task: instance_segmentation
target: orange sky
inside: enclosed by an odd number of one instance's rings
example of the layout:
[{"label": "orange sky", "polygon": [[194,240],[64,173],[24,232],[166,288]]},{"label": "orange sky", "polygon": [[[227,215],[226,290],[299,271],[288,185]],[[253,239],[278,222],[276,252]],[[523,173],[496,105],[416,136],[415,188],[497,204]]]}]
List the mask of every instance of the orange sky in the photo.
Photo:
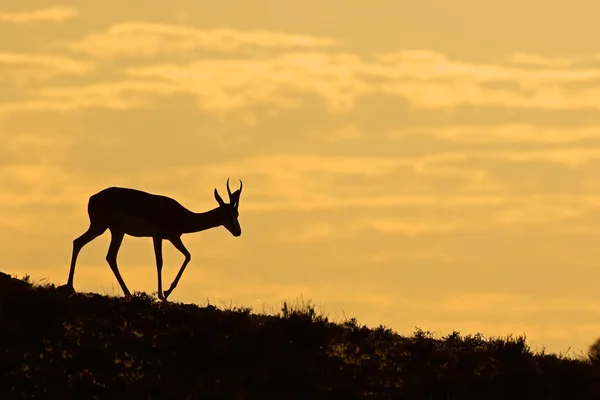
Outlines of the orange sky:
[{"label": "orange sky", "polygon": [[[343,314],[371,325],[384,324],[409,335],[416,325],[443,335],[452,331],[490,335],[526,334],[531,345],[555,351],[584,350],[600,335],[600,246],[600,67],[598,2],[575,0],[560,6],[536,0],[525,3],[511,0],[492,5],[472,0],[415,2],[317,0],[257,1],[147,1],[142,3],[70,1],[54,4],[39,0],[0,1],[0,250],[4,256],[3,272],[64,284],[67,279],[72,240],[87,229],[87,197],[107,186],[128,186],[173,197],[195,212],[215,207],[214,186],[224,195],[226,177],[245,182],[239,209],[243,235],[236,239],[223,228],[182,237],[193,258],[170,300],[278,308],[283,299],[309,298],[334,319]],[[75,277],[76,290],[122,294],[104,258],[109,241],[108,232],[82,250]],[[151,239],[126,238],[119,254],[120,270],[130,289],[156,292],[156,273]],[[170,283],[184,258],[166,242],[164,281]]]}]

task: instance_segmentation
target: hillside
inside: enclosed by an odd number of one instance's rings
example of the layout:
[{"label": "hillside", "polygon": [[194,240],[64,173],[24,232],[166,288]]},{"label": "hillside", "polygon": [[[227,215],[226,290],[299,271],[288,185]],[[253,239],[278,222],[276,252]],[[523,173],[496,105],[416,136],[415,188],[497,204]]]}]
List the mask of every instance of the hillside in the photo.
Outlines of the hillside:
[{"label": "hillside", "polygon": [[331,323],[308,306],[303,309],[291,309],[285,303],[279,316],[253,314],[249,309],[231,310],[159,301],[145,294],[136,294],[130,299],[82,293],[67,294],[51,285],[33,285],[26,279],[16,279],[0,272],[0,335],[2,348],[0,367],[3,376],[0,387],[0,399],[31,398],[35,397],[97,399],[387,399],[600,399],[600,364],[594,360],[575,360],[530,352],[523,338],[486,339],[478,335],[462,337],[457,333],[438,340],[417,329],[413,337],[402,337],[383,327],[369,329],[352,320],[342,324]]}]

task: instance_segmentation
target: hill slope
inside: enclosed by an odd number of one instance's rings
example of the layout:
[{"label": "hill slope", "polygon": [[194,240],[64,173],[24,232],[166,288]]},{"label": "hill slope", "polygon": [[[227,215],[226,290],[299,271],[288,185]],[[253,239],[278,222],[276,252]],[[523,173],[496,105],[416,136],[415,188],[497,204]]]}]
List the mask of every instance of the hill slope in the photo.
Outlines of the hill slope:
[{"label": "hill slope", "polygon": [[290,310],[285,303],[280,316],[256,315],[247,310],[220,310],[214,307],[159,302],[145,294],[136,294],[130,299],[92,294],[68,294],[51,285],[41,286],[0,274],[1,399],[14,399],[46,395],[50,398],[145,399],[356,399],[363,398],[386,399],[600,399],[600,363],[566,359],[554,355],[532,354],[523,339],[484,339],[478,335],[463,337],[456,333],[438,341],[418,330],[412,338],[402,337],[385,328],[369,329],[352,321],[337,325],[316,314],[310,306],[302,310]]}]

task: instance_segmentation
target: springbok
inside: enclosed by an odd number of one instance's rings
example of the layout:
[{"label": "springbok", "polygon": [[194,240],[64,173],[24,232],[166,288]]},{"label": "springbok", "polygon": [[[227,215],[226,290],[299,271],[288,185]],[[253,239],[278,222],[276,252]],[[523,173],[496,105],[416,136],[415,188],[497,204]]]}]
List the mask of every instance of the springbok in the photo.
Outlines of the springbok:
[{"label": "springbok", "polygon": [[[129,188],[109,187],[91,196],[88,202],[88,212],[90,223],[87,231],[73,241],[73,249],[67,288],[74,292],[73,282],[76,262],[79,252],[85,245],[104,233],[108,229],[112,235],[106,259],[126,297],[131,295],[119,271],[117,264],[117,255],[125,235],[136,237],[151,237],[153,240],[158,280],[158,298],[165,301],[177,285],[186,267],[192,258],[181,239],[182,234],[198,232],[223,225],[235,238],[241,236],[241,229],[238,219],[238,210],[242,184],[241,179],[239,189],[232,193],[229,187],[229,178],[227,178],[227,189],[230,203],[225,203],[215,187],[213,194],[219,206],[206,212],[192,212],[172,198]],[[162,268],[163,264],[162,249],[162,240],[167,240],[186,257],[168,291],[162,291]]]}]

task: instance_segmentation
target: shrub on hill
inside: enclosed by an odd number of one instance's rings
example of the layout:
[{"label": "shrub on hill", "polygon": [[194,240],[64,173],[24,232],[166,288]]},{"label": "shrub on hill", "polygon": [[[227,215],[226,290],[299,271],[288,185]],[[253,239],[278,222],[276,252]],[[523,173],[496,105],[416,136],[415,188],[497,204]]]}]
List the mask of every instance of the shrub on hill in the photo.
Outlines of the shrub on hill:
[{"label": "shrub on hill", "polygon": [[293,308],[286,302],[278,315],[255,314],[248,308],[222,310],[210,305],[204,306],[159,301],[144,293],[136,293],[129,299],[85,293],[68,293],[51,284],[39,285],[0,273],[1,399],[44,397],[53,398],[118,399],[329,399],[525,399],[600,399],[600,365],[597,352],[590,351],[589,359],[574,360],[555,355],[531,352],[524,338],[485,338],[479,334],[463,336],[456,332],[440,339],[418,329],[412,337],[403,337],[384,327],[366,328],[353,319],[335,324],[316,312],[310,304]]}]

